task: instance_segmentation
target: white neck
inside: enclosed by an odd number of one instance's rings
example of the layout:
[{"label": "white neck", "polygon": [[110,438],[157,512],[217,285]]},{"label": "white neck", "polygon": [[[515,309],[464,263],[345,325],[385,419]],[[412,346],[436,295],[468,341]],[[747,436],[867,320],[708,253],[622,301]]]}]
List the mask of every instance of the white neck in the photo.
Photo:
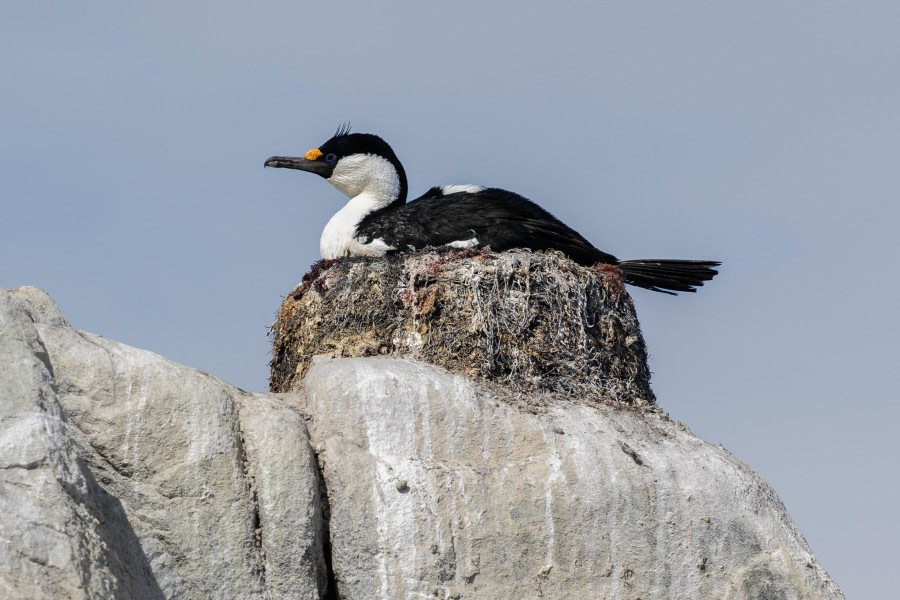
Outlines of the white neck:
[{"label": "white neck", "polygon": [[397,199],[400,193],[400,179],[394,166],[386,159],[373,155],[356,154],[341,158],[328,181],[350,198],[346,205],[332,217],[324,228],[320,241],[320,251],[323,258],[332,259],[356,253],[354,249],[358,244],[356,240],[356,228],[365,216],[376,210],[386,207]]},{"label": "white neck", "polygon": [[320,253],[324,259],[334,259],[350,255],[356,236],[357,227],[364,217],[387,204],[371,194],[364,192],[351,199],[343,208],[333,215],[324,228],[320,240]]}]

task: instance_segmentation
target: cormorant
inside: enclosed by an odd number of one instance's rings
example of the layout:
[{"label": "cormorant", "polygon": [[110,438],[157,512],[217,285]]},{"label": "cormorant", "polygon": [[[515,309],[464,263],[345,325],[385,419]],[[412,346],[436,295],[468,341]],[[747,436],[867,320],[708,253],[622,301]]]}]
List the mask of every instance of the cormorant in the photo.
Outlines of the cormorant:
[{"label": "cormorant", "polygon": [[622,260],[598,249],[578,233],[532,201],[507,190],[470,185],[452,185],[433,187],[417,199],[407,202],[408,185],[404,169],[391,147],[377,135],[350,132],[348,127],[341,127],[327,142],[299,157],[271,157],[264,164],[268,167],[298,169],[320,175],[351,199],[329,220],[319,241],[322,258],[331,259],[349,256],[380,256],[390,252],[412,251],[428,247],[461,249],[488,247],[495,252],[518,248],[536,250],[557,249],[581,265],[611,264],[619,268],[626,283],[662,293],[691,292],[717,274],[718,261],[658,259]]}]

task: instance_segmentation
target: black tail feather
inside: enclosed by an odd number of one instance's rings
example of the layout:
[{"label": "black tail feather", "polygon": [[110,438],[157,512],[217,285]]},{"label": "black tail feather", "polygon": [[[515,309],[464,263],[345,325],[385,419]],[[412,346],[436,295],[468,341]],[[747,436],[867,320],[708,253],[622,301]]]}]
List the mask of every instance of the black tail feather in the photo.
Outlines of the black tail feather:
[{"label": "black tail feather", "polygon": [[722,264],[718,261],[663,259],[648,259],[644,260],[630,260],[620,261],[618,265],[626,283],[650,290],[677,296],[677,292],[694,292],[707,281],[711,280],[718,272],[715,268]]}]

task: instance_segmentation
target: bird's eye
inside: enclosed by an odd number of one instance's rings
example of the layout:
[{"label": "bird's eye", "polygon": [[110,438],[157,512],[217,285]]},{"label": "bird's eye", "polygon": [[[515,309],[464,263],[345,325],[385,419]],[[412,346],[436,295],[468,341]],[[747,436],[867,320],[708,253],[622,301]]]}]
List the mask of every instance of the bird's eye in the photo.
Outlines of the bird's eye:
[{"label": "bird's eye", "polygon": [[337,159],[337,155],[334,153],[330,153],[325,156],[325,161],[330,164],[331,164],[335,163]]}]

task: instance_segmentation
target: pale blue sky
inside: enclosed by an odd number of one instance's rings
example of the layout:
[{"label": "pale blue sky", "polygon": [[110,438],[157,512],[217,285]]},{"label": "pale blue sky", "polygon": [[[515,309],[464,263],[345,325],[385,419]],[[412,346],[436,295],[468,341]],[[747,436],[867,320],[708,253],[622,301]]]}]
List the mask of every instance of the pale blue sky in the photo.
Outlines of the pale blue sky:
[{"label": "pale blue sky", "polygon": [[817,556],[850,598],[891,598],[900,537],[896,373],[900,190],[900,3],[543,2],[257,2],[228,5],[205,1],[136,3],[4,2],[0,8],[0,191],[0,287],[34,284],[50,292],[76,327],[154,351],[252,390],[265,389],[269,356],[266,330],[281,299],[318,257],[318,233],[344,199],[319,177],[262,169],[269,155],[301,153],[325,140],[342,120],[387,138],[406,165],[413,194],[436,184],[471,183],[507,187],[534,199],[603,248],[624,258],[716,258],[725,262],[720,278],[696,295],[672,298],[639,290],[633,292],[650,352],[659,404],[706,440],[724,445],[773,484]]}]

